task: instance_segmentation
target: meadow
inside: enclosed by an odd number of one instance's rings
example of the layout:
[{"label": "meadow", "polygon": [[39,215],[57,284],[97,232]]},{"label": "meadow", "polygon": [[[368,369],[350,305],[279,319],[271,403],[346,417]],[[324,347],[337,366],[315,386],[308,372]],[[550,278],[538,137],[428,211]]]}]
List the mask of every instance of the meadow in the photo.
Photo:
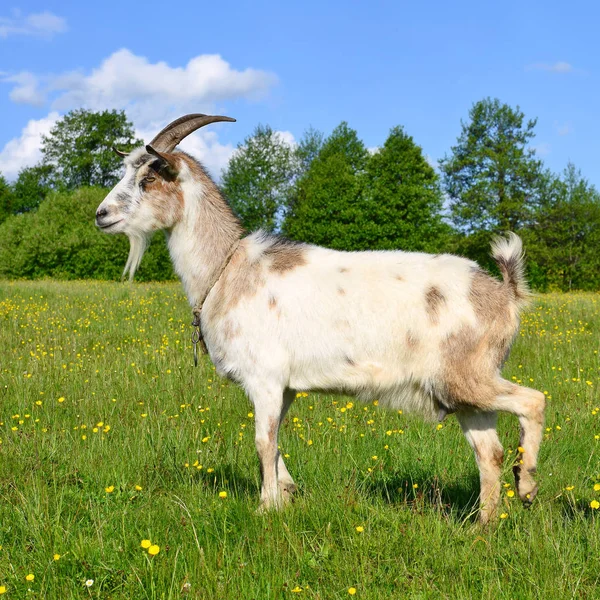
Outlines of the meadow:
[{"label": "meadow", "polygon": [[538,295],[523,317],[521,330],[503,374],[544,392],[548,400],[546,429],[539,462],[540,493],[531,509],[525,511],[516,497],[511,469],[519,440],[517,419],[502,415],[499,430],[505,447],[501,517],[495,527],[484,530],[477,523],[478,473],[473,455],[452,415],[439,425],[339,396],[303,393],[293,405],[280,434],[281,453],[300,488],[294,503],[278,514],[258,515],[259,469],[255,452],[252,407],[240,389],[217,376],[207,356],[194,369],[190,339],[190,311],[179,284],[132,284],[45,281],[0,283],[0,592],[7,598],[218,599],[329,598],[591,598],[600,596],[600,316],[600,294]]}]

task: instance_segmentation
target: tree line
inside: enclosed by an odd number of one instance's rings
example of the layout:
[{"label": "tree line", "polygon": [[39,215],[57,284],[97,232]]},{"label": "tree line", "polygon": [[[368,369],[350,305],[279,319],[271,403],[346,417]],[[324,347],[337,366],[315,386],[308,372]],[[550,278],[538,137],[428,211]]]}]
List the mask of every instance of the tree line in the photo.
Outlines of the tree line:
[{"label": "tree line", "polygon": [[[400,126],[393,127],[380,148],[369,151],[355,130],[343,121],[327,136],[310,128],[294,146],[269,126],[260,125],[238,147],[222,175],[221,188],[248,230],[263,228],[298,240],[342,250],[390,249],[461,254],[493,269],[489,256],[489,241],[494,235],[513,230],[523,238],[527,252],[528,277],[537,290],[600,290],[600,257],[595,250],[600,232],[600,194],[571,163],[559,175],[546,168],[530,146],[535,134],[536,119],[527,119],[521,110],[487,97],[472,106],[456,142],[434,168],[410,135]],[[0,177],[0,272],[0,276],[11,277],[51,276],[113,278],[123,264],[107,265],[115,259],[93,227],[93,206],[86,207],[80,218],[87,221],[72,239],[70,267],[30,266],[39,263],[43,242],[33,243],[49,226],[46,204],[64,206],[64,232],[75,229],[73,202],[83,205],[105,193],[79,190],[84,187],[109,188],[120,179],[121,161],[111,150],[113,144],[126,151],[140,143],[123,111],[91,112],[80,110],[65,115],[42,141],[42,162],[22,171],[11,186]],[[167,279],[173,276],[163,243],[159,238],[152,245],[143,279]],[[4,259],[12,256],[22,258],[9,268]],[[21,228],[30,242],[19,241]],[[77,268],[78,255],[87,258]]]}]

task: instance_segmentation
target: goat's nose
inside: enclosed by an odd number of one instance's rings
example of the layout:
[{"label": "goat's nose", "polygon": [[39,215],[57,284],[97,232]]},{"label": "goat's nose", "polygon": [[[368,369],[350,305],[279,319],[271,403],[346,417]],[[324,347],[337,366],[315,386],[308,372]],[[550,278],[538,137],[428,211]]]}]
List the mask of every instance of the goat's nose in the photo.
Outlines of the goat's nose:
[{"label": "goat's nose", "polygon": [[96,213],[96,218],[99,219],[100,219],[108,214],[108,210],[105,208],[101,208],[103,209],[98,209]]}]

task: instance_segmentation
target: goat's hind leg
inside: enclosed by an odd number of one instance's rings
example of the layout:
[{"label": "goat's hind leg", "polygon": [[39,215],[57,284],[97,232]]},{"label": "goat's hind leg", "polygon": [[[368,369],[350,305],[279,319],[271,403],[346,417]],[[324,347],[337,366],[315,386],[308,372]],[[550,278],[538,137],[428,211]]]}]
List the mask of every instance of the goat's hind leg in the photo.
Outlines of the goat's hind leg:
[{"label": "goat's hind leg", "polygon": [[484,525],[495,519],[500,496],[500,477],[504,455],[503,448],[498,437],[496,429],[497,416],[496,412],[485,412],[468,409],[457,411],[457,417],[466,438],[473,449],[475,454],[480,473],[480,522]]},{"label": "goat's hind leg", "polygon": [[518,416],[521,429],[520,446],[523,451],[518,453],[516,462],[513,468],[516,488],[520,498],[526,508],[530,506],[538,491],[538,485],[533,476],[536,472],[538,454],[543,434],[545,399],[544,395],[539,391],[506,382],[506,391],[496,397],[493,405],[495,409],[509,412]]}]

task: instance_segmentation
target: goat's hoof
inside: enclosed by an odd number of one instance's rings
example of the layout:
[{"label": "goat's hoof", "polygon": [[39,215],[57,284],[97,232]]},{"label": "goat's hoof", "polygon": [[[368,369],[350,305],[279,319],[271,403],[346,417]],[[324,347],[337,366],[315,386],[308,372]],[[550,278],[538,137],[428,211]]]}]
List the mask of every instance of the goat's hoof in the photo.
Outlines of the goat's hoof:
[{"label": "goat's hoof", "polygon": [[519,494],[524,508],[526,509],[530,508],[534,500],[537,495],[539,487],[536,483],[533,488],[528,492],[524,494]]},{"label": "goat's hoof", "polygon": [[292,480],[291,482],[279,483],[279,489],[280,493],[285,497],[290,497],[294,495],[297,491],[297,486]]}]

